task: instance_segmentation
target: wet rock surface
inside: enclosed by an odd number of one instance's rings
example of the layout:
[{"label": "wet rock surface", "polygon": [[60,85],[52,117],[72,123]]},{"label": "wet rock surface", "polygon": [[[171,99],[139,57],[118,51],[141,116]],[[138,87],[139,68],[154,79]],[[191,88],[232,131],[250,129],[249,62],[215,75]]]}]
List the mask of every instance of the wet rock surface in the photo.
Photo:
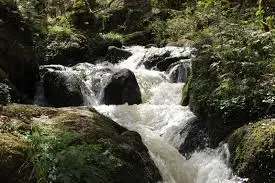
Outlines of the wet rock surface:
[{"label": "wet rock surface", "polygon": [[106,54],[105,60],[111,63],[117,63],[122,60],[124,60],[130,57],[131,55],[132,57],[132,53],[128,51],[112,46],[111,45],[108,49],[107,56]]},{"label": "wet rock surface", "polygon": [[141,94],[140,89],[134,74],[133,72],[127,69],[123,69],[113,74],[108,83],[104,89],[103,103],[108,105],[113,104],[117,104],[115,105],[127,103],[131,105],[134,104],[139,104],[142,102],[141,99]]},{"label": "wet rock surface", "polygon": [[182,154],[186,157],[188,158],[195,150],[201,150],[209,146],[209,138],[207,129],[205,125],[200,119],[196,118],[194,118],[194,120],[190,123],[190,127],[189,128],[188,133],[183,144],[180,146],[179,151]]},{"label": "wet rock surface", "polygon": [[81,91],[82,83],[82,82],[78,76],[64,71],[49,71],[44,74],[43,78],[44,82],[43,84],[45,93],[45,96],[47,100],[49,105],[56,107],[75,106],[83,105],[83,99]]}]

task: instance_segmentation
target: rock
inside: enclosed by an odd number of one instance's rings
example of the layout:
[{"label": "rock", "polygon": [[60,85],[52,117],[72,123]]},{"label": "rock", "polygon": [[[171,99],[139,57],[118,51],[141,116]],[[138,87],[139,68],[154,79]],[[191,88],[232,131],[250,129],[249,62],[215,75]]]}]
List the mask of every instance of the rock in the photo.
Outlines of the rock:
[{"label": "rock", "polygon": [[51,105],[55,107],[76,106],[83,105],[83,99],[81,91],[81,86],[82,82],[78,77],[78,76],[72,73],[64,71],[49,71],[44,74],[43,79],[44,83],[43,83],[45,94],[45,96],[47,100],[49,105]]},{"label": "rock", "polygon": [[66,70],[66,67],[61,65],[42,65],[44,66],[40,66],[40,74],[43,75],[48,72],[53,71],[62,71]]},{"label": "rock", "polygon": [[[54,108],[47,108],[35,106],[14,104],[3,107],[0,113],[1,121],[7,121],[7,127],[12,127],[8,125],[16,125],[16,136],[12,135],[12,128],[1,129],[0,138],[0,180],[7,182],[16,183],[19,179],[19,183],[32,182],[36,182],[40,180],[47,182],[64,182],[64,180],[76,183],[90,182],[103,183],[125,183],[129,182],[138,183],[154,183],[162,180],[158,170],[151,159],[147,148],[143,144],[140,135],[135,132],[129,131],[108,118],[98,113],[95,109],[86,107]],[[28,173],[23,167],[24,163],[31,171]],[[13,124],[8,122],[13,120]]]},{"label": "rock", "polygon": [[201,150],[209,146],[209,138],[207,129],[205,125],[200,119],[196,118],[190,123],[190,125],[187,136],[186,137],[184,143],[180,146],[179,151],[182,154],[186,157],[189,158],[192,153],[196,150]]},{"label": "rock", "polygon": [[162,61],[166,58],[170,56],[171,52],[169,51],[165,51],[165,52],[160,54],[154,55],[151,56],[144,61],[143,64],[144,65],[146,69],[151,69],[157,65],[158,63]]},{"label": "rock", "polygon": [[256,123],[244,126],[238,129],[230,136],[228,141],[229,149],[231,154],[230,161],[232,167],[235,173],[242,177],[249,178],[249,182],[254,183],[263,182],[270,183],[274,182],[275,172],[274,173],[275,166],[274,161],[275,163],[275,119],[269,119],[267,120],[263,120]]},{"label": "rock", "polygon": [[186,39],[183,39],[179,40],[175,42],[171,42],[166,45],[166,46],[170,46],[183,47],[191,47],[196,43],[194,41]]},{"label": "rock", "polygon": [[107,105],[115,104],[116,105],[127,103],[130,105],[143,103],[142,102],[140,89],[135,76],[133,72],[127,69],[123,69],[113,74],[113,75],[104,89],[103,99],[103,103]]},{"label": "rock", "polygon": [[122,42],[120,40],[112,39],[105,38],[104,40],[99,40],[92,44],[91,46],[92,52],[91,51],[92,55],[90,56],[94,56],[98,57],[103,56],[101,57],[106,56],[109,47],[112,46],[119,48],[123,47],[122,46]]},{"label": "rock", "polygon": [[187,62],[177,62],[172,64],[171,64],[166,71],[169,75],[170,81],[174,83],[180,82],[181,83],[185,83],[187,82],[191,72],[191,64]]},{"label": "rock", "polygon": [[145,49],[146,48],[157,47],[155,48],[159,47],[155,44],[149,44],[145,45]]},{"label": "rock", "polygon": [[127,46],[134,45],[144,45],[144,46],[152,43],[153,42],[154,42],[152,33],[151,32],[149,29],[146,29],[142,31],[137,31],[132,33],[126,34],[124,37],[123,44]]},{"label": "rock", "polygon": [[171,56],[171,51],[167,50],[166,50],[156,54],[151,55],[148,57],[143,61],[143,65],[144,65],[146,69],[151,69],[153,68],[160,71],[167,71],[173,67],[174,65],[179,63],[179,61],[188,59],[191,56]]},{"label": "rock", "polygon": [[96,70],[90,74],[92,75],[91,76],[92,80],[90,84],[92,85],[92,90],[95,94],[98,97],[96,98],[101,98],[101,97],[103,90],[103,89],[109,80],[111,76],[112,76],[114,72],[111,69],[107,68],[103,68],[103,69]]},{"label": "rock", "polygon": [[105,60],[111,63],[117,63],[122,60],[124,60],[130,57],[131,55],[132,57],[132,53],[128,51],[112,46],[111,45],[108,49],[107,56],[106,54]]},{"label": "rock", "polygon": [[168,57],[160,61],[156,64],[156,68],[161,71],[166,71],[169,67],[170,65],[179,61],[183,59],[188,59],[188,57]]},{"label": "rock", "polygon": [[16,7],[2,1],[0,1],[0,18],[1,22],[0,37],[0,69],[5,73],[7,78],[16,88],[20,92],[21,98],[21,102],[28,102],[32,100],[35,92],[35,84],[39,79],[39,71],[37,61],[37,57],[35,56],[35,52],[33,48],[32,33],[29,26],[19,14]]},{"label": "rock", "polygon": [[[22,183],[29,182],[29,178],[31,177],[31,169],[26,166],[24,166],[28,157],[27,158],[26,150],[29,144],[28,144],[26,140],[10,133],[1,132],[0,135],[0,177],[1,181],[5,182],[14,183]],[[2,116],[1,115],[0,119],[4,117]]]}]

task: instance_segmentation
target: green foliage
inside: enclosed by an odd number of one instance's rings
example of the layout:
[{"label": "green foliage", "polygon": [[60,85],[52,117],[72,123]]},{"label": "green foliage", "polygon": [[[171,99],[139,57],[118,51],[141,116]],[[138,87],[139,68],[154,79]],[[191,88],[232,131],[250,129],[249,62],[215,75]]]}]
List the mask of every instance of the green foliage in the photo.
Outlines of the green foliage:
[{"label": "green foliage", "polygon": [[274,79],[274,68],[270,67],[275,62],[275,50],[273,49],[275,45],[275,32],[264,33],[250,27],[234,24],[223,24],[224,30],[216,29],[216,38],[212,40],[212,44],[201,50],[197,57],[193,62],[193,79],[190,85],[190,104],[195,112],[200,115],[208,121],[210,130],[215,134],[217,139],[221,140],[236,128],[251,120],[274,114],[274,100],[267,100],[275,97]]},{"label": "green foliage", "polygon": [[84,0],[76,0],[74,4],[73,3],[73,8],[77,10],[78,9],[85,9],[85,7],[86,5]]},{"label": "green foliage", "polygon": [[184,3],[189,3],[194,1],[192,0],[149,0],[152,5],[155,6],[164,8],[168,8],[179,9],[183,6]]},{"label": "green foliage", "polygon": [[102,34],[103,39],[110,40],[118,41],[122,42],[124,39],[123,35],[115,32],[110,32],[106,34]]},{"label": "green foliage", "polygon": [[55,34],[61,36],[69,36],[73,33],[72,22],[71,18],[69,13],[66,13],[62,15],[54,18],[48,17],[48,21],[47,19],[48,24],[48,28],[49,34]]},{"label": "green foliage", "polygon": [[189,91],[189,86],[192,80],[192,76],[189,76],[188,82],[186,83],[185,84],[182,90],[182,98],[181,105],[186,106],[188,106],[190,97],[189,94],[190,96]]},{"label": "green foliage", "polygon": [[176,41],[180,39],[187,38],[191,38],[198,37],[198,33],[205,30],[212,26],[217,26],[222,20],[222,18],[227,11],[222,11],[228,6],[226,1],[219,2],[221,1],[203,0],[205,1],[198,1],[197,6],[193,7],[187,7],[182,13],[175,17],[166,21],[160,21],[158,20],[151,23],[151,25],[156,42],[161,43],[165,43],[171,41]]},{"label": "green foliage", "polygon": [[[196,3],[191,5],[191,6],[187,4],[186,8],[180,13],[176,16],[166,21],[162,21],[158,20],[151,23],[151,26],[156,42],[161,44],[185,38],[194,40],[198,39],[206,32],[213,32],[212,28],[213,29],[223,29],[224,24],[237,23],[237,24],[254,26],[255,25],[259,26],[260,24],[260,29],[269,30],[273,29],[275,24],[274,14],[266,14],[269,4],[271,7],[273,3],[264,1],[262,5],[260,3],[248,8],[244,8],[240,6],[241,2],[238,2],[236,7],[235,1],[227,0],[221,0],[217,1],[213,0],[201,0]],[[245,5],[242,6],[246,7]]]},{"label": "green foliage", "polygon": [[32,147],[28,149],[28,153],[30,161],[33,165],[37,182],[64,182],[68,183],[83,182],[109,182],[109,178],[115,171],[118,165],[120,166],[119,160],[107,151],[109,145],[105,141],[101,142],[96,142],[93,144],[86,144],[83,140],[83,135],[75,132],[68,132],[53,128],[52,126],[40,125],[34,127],[31,133],[28,137],[32,144]]}]

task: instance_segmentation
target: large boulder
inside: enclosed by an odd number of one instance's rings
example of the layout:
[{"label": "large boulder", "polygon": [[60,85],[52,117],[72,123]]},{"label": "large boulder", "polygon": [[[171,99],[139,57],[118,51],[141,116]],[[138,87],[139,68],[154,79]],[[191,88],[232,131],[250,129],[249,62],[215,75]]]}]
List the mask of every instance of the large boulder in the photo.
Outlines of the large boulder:
[{"label": "large boulder", "polygon": [[125,35],[124,37],[123,44],[128,46],[135,45],[141,45],[145,46],[149,44],[154,43],[154,38],[152,33],[150,29],[146,29],[144,30],[138,31],[131,33]]},{"label": "large boulder", "polygon": [[109,79],[114,73],[111,69],[107,68],[103,68],[101,69],[97,69],[91,73],[91,87],[93,92],[97,98],[97,99],[101,98],[101,97],[103,90],[103,89],[108,81],[109,81]]},{"label": "large boulder", "polygon": [[159,54],[155,54],[150,56],[143,61],[143,65],[144,65],[146,69],[151,69],[157,65],[157,64],[170,56],[171,52],[168,50],[164,52]]},{"label": "large boulder", "polygon": [[45,39],[41,40],[39,44],[41,45],[39,48],[41,60],[42,64],[46,65],[53,64],[58,64],[66,66],[69,66],[84,62],[94,63],[99,57],[103,57],[107,54],[109,46],[122,47],[122,43],[119,40],[106,38],[99,34],[95,33],[83,33],[76,31],[66,35],[62,35],[61,33],[49,33]]},{"label": "large boulder", "polygon": [[142,102],[140,89],[135,76],[133,72],[127,69],[123,69],[112,75],[112,76],[104,89],[103,99],[103,103],[108,105],[115,104],[115,105],[127,103],[130,105],[136,104],[140,104]]},{"label": "large boulder", "polygon": [[83,105],[83,99],[81,90],[82,84],[82,82],[78,76],[72,73],[65,71],[59,71],[53,70],[45,73],[43,77],[43,84],[45,95],[47,101],[50,106],[58,107],[71,106],[78,106]]},{"label": "large boulder", "polygon": [[132,57],[132,53],[128,51],[124,50],[123,49],[112,46],[111,45],[108,49],[107,56],[106,54],[105,60],[111,63],[117,63],[122,60],[124,60],[130,57],[131,55]]},{"label": "large boulder", "polygon": [[136,183],[154,183],[162,180],[158,170],[151,159],[147,148],[143,144],[139,134],[128,130],[120,126],[110,119],[98,113],[95,109],[86,107],[56,108],[44,108],[36,106],[12,104],[5,107],[0,111],[1,123],[5,123],[6,128],[1,128],[0,135],[0,180],[6,182],[13,183],[36,182],[41,181],[57,183],[63,182],[86,183],[92,182],[99,183],[127,183],[131,182]]},{"label": "large boulder", "polygon": [[194,118],[193,121],[191,121],[189,126],[188,133],[183,144],[182,143],[178,151],[186,157],[189,158],[192,153],[197,150],[201,150],[209,146],[209,138],[207,129],[205,125],[200,119],[196,118]]},{"label": "large boulder", "polygon": [[3,70],[6,74],[8,79],[16,88],[20,92],[21,96],[21,102],[31,102],[32,99],[35,92],[35,84],[39,79],[39,71],[37,61],[33,47],[32,34],[28,25],[20,15],[18,10],[15,5],[4,3],[8,1],[0,1],[0,53],[0,70]]},{"label": "large boulder", "polygon": [[256,123],[245,126],[238,129],[231,135],[228,141],[230,153],[231,153],[230,162],[233,169],[239,176],[249,178],[249,182],[254,183],[264,182],[267,183],[274,183],[275,171],[274,173],[275,167],[275,119],[269,119],[267,120],[263,120]]}]

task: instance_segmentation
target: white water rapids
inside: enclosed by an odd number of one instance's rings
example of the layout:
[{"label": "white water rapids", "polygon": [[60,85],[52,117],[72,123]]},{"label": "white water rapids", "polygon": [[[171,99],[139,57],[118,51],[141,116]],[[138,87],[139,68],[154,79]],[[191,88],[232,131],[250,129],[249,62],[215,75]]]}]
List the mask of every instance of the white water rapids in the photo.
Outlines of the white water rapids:
[{"label": "white water rapids", "polygon": [[[147,70],[139,64],[145,57],[158,52],[163,52],[170,49],[172,56],[186,56],[192,54],[193,49],[189,48],[165,47],[167,48],[146,48],[139,46],[125,48],[132,52],[132,56],[118,64],[114,65],[108,63],[95,65],[85,63],[75,66],[74,71],[86,76],[93,72],[93,68],[109,68],[112,70],[118,70],[124,68],[132,70],[136,77],[141,91],[143,104],[137,105],[101,105],[99,99],[95,96],[91,90],[91,79],[87,78],[84,82],[87,88],[83,92],[85,101],[85,105],[91,105],[96,108],[99,112],[111,118],[118,123],[130,130],[137,131],[141,136],[144,143],[147,147],[153,160],[160,171],[164,183],[231,183],[242,182],[242,180],[234,176],[231,170],[227,165],[229,155],[226,144],[216,149],[206,149],[202,151],[193,153],[190,159],[186,160],[178,151],[179,146],[183,143],[188,132],[187,128],[189,124],[195,117],[188,107],[184,107],[180,105],[183,83],[170,83],[169,78],[169,73],[161,72],[153,70]],[[101,81],[102,86],[105,81]]]}]

